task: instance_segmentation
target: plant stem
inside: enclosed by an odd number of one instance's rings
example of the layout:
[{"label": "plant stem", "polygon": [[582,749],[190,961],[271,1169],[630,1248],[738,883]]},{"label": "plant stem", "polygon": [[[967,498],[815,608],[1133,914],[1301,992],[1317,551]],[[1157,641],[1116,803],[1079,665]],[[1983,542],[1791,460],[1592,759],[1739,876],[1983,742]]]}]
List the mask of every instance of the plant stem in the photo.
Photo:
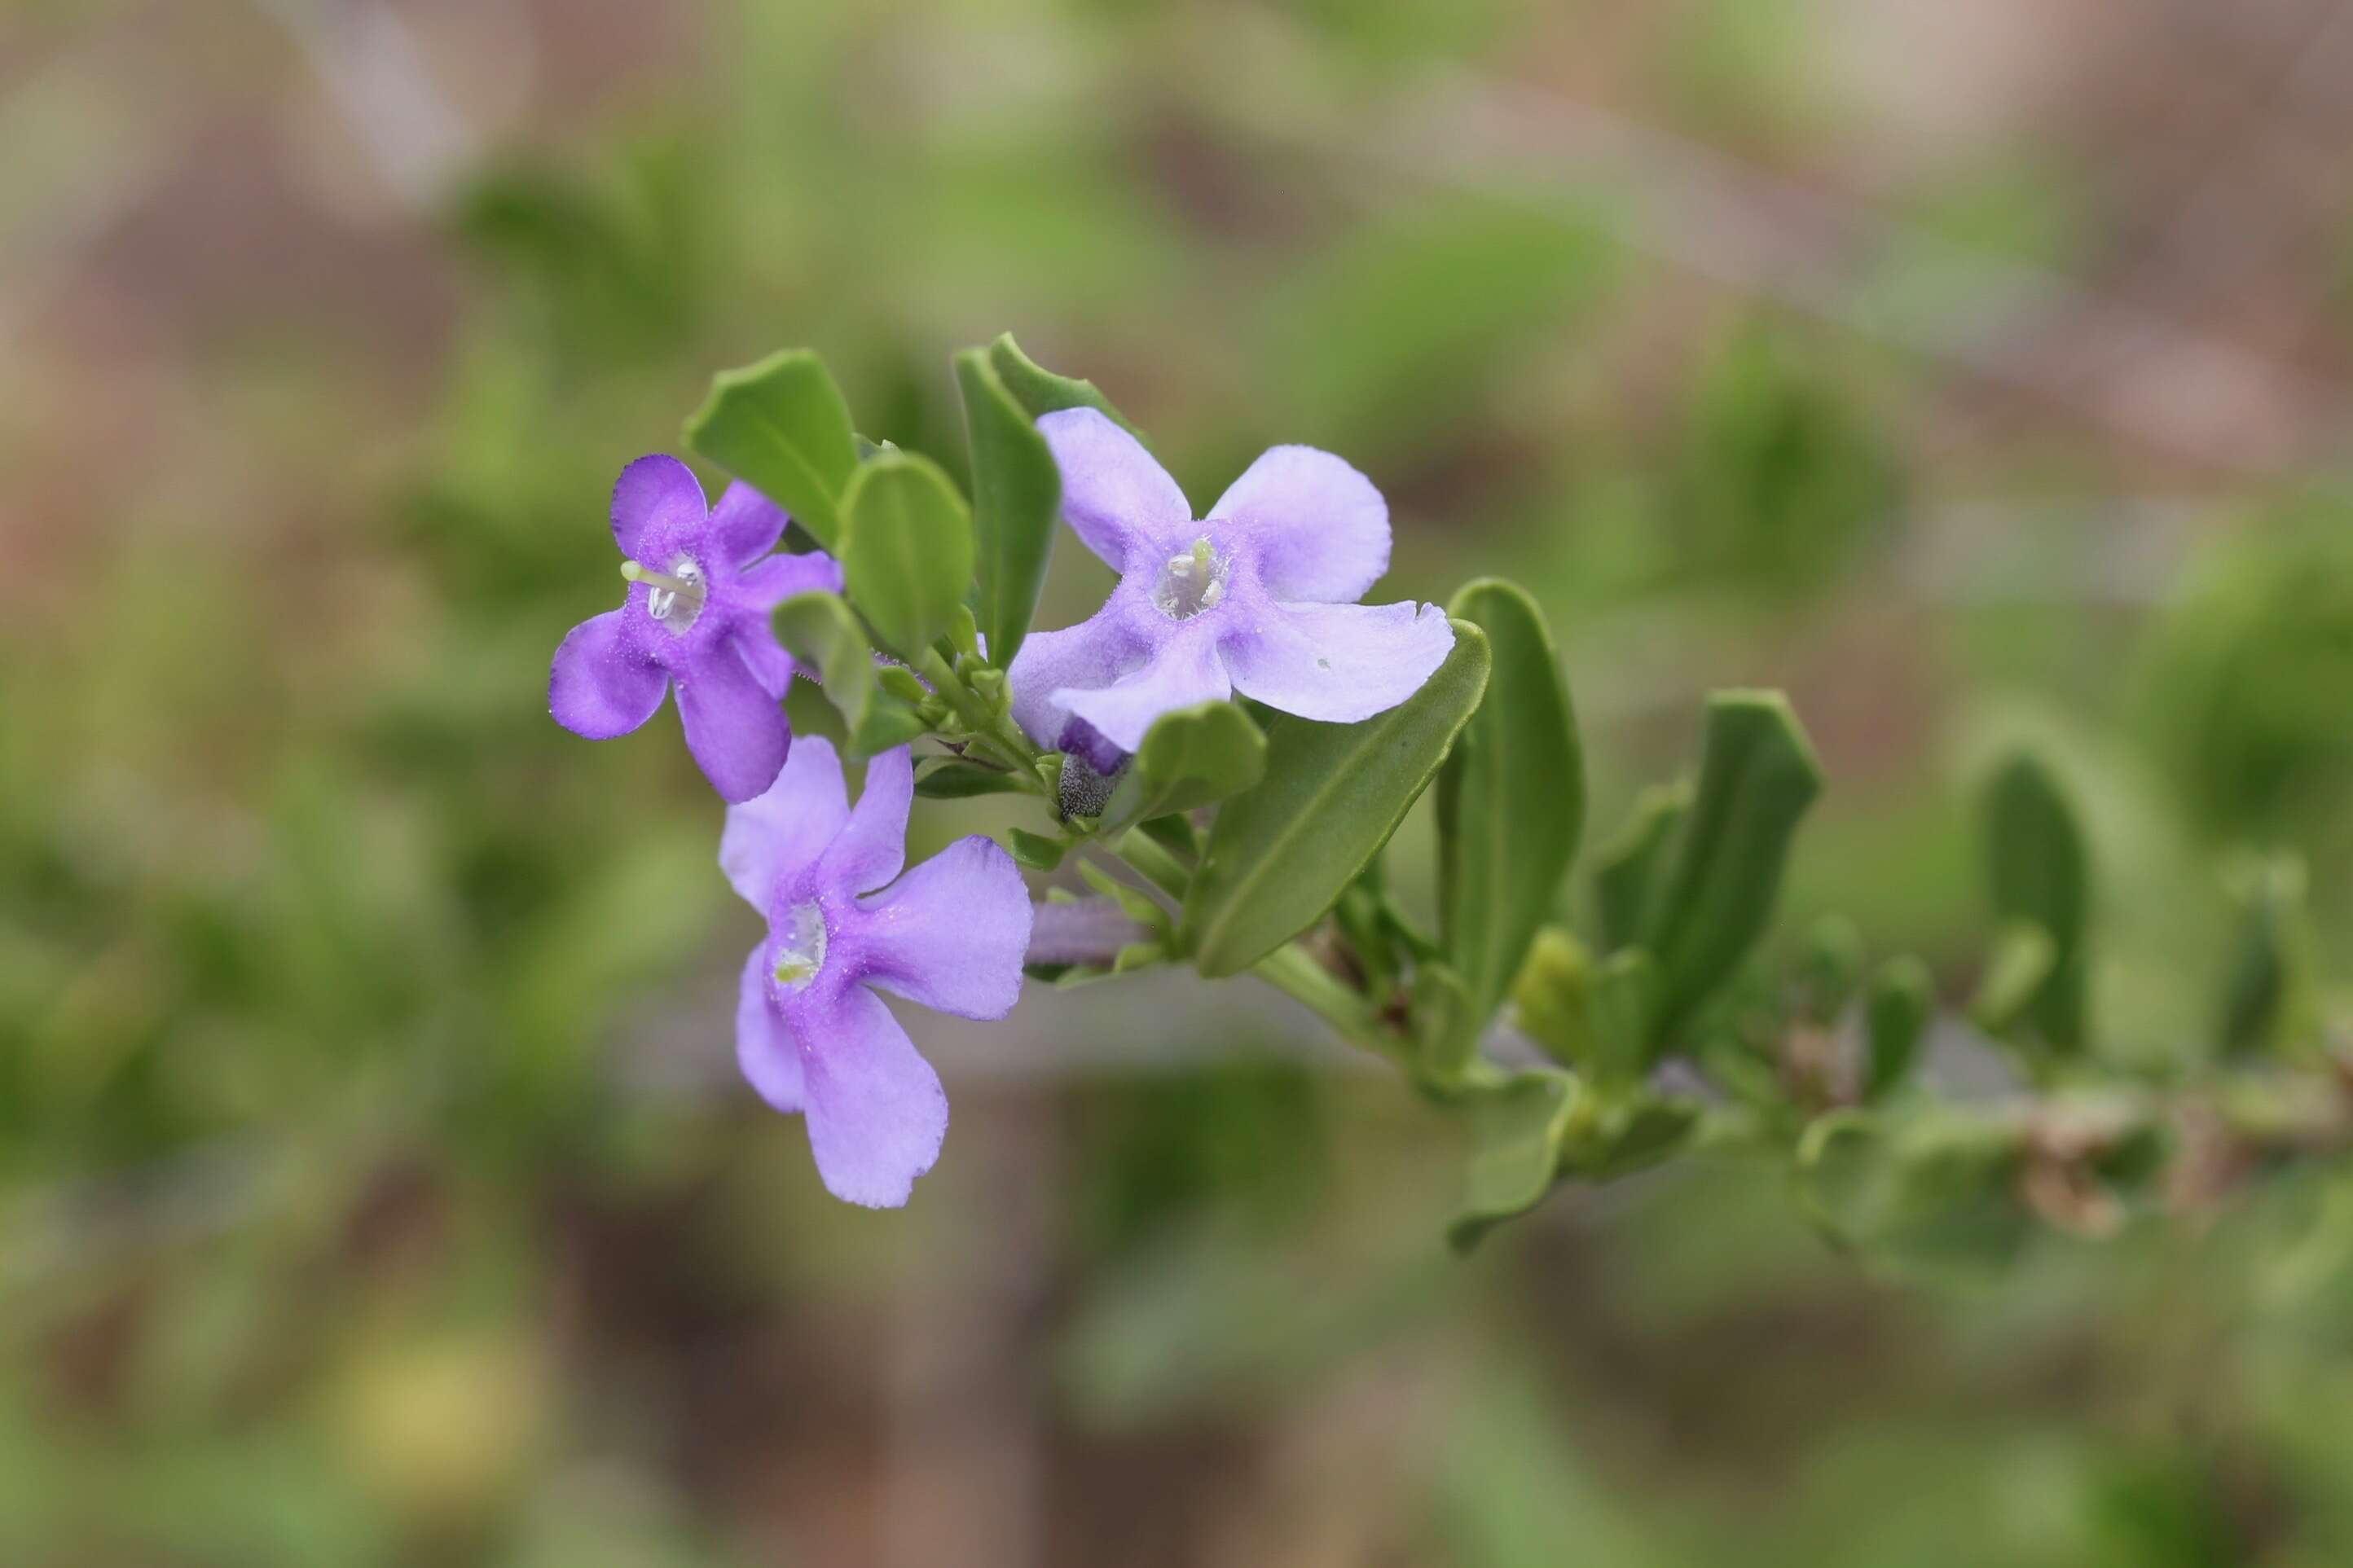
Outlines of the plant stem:
[{"label": "plant stem", "polygon": [[1322,965],[1296,941],[1285,944],[1253,966],[1252,973],[1303,1004],[1351,1044],[1395,1060],[1396,1047],[1364,998]]},{"label": "plant stem", "polygon": [[1148,880],[1181,903],[1190,884],[1190,874],[1165,848],[1138,831],[1132,830],[1123,836],[1118,845],[1105,847]]},{"label": "plant stem", "polygon": [[923,649],[913,666],[931,683],[935,692],[955,710],[972,734],[972,741],[1016,773],[1027,791],[1043,796],[1048,791],[1035,771],[1039,753],[1005,716],[996,713],[976,697],[935,648]]}]

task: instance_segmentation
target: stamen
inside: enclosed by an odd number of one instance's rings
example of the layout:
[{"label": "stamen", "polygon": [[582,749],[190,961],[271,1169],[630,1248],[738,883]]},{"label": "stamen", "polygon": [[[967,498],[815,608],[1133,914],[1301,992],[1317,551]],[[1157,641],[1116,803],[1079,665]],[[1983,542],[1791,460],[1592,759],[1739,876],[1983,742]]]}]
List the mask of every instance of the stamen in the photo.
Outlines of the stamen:
[{"label": "stamen", "polygon": [[1209,540],[1205,536],[1197,538],[1187,551],[1167,557],[1153,593],[1155,605],[1172,619],[1184,620],[1216,607],[1223,599],[1228,572],[1227,563],[1219,559]]},{"label": "stamen", "polygon": [[691,559],[683,557],[672,563],[669,573],[653,570],[634,560],[624,560],[620,569],[624,578],[632,583],[646,583],[650,590],[646,605],[649,616],[680,634],[691,627],[707,600],[707,588],[701,567]]},{"label": "stamen", "polygon": [[823,967],[828,938],[822,912],[815,903],[805,903],[795,906],[789,913],[791,934],[778,951],[774,977],[780,985],[789,990],[799,990],[809,984]]}]

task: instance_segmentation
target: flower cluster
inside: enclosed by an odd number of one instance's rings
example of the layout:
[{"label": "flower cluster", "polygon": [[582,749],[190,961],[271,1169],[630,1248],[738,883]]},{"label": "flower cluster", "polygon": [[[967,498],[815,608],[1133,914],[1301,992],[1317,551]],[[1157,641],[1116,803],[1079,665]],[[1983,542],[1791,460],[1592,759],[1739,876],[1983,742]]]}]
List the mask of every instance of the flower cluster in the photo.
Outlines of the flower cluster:
[{"label": "flower cluster", "polygon": [[[789,519],[748,484],[732,484],[714,509],[680,460],[650,455],[625,469],[613,494],[612,526],[628,586],[623,605],[575,627],[554,654],[548,705],[561,725],[594,740],[636,731],[674,690],[689,751],[729,808],[719,858],[727,879],[769,926],[742,970],[735,1034],[741,1071],[770,1105],[804,1114],[820,1177],[834,1194],[862,1205],[901,1205],[940,1152],[949,1113],[941,1083],[877,992],[971,1018],[1002,1018],[1019,996],[1025,961],[1067,963],[1070,931],[1120,931],[1132,921],[1082,921],[1031,955],[1032,908],[1013,858],[988,837],[967,837],[902,876],[914,760],[904,744],[872,756],[854,807],[836,749],[821,738],[793,739],[779,701],[797,669],[770,626],[771,611],[796,595],[846,592],[844,571],[825,553],[775,554]],[[1296,446],[1269,450],[1198,523],[1181,492],[1136,440],[1105,416],[1082,408],[1049,413],[1036,424],[1060,473],[1063,519],[1123,579],[1101,611],[1079,626],[1029,637],[1003,677],[978,683],[1037,743],[1074,753],[1110,783],[1162,714],[1236,692],[1312,721],[1357,721],[1402,702],[1429,679],[1454,644],[1449,621],[1431,605],[1354,604],[1388,566],[1390,531],[1383,499],[1364,476],[1333,456]],[[942,714],[945,697],[927,677],[913,691]]]}]

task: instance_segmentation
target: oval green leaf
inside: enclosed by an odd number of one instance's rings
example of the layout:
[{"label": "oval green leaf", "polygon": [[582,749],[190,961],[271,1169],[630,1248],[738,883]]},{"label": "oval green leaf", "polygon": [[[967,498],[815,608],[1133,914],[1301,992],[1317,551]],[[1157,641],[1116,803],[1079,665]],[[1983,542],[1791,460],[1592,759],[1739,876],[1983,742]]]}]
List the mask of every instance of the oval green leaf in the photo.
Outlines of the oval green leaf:
[{"label": "oval green leaf", "polygon": [[1270,729],[1264,782],[1220,808],[1186,906],[1182,932],[1202,974],[1215,978],[1241,972],[1318,920],[1380,848],[1430,780],[1482,697],[1491,661],[1485,634],[1471,622],[1454,622],[1455,647],[1421,689],[1403,704],[1356,724],[1335,726],[1287,717]]},{"label": "oval green leaf", "polygon": [[841,497],[860,460],[847,403],[821,361],[810,350],[784,350],[752,365],[717,374],[704,405],[685,422],[684,439],[691,449],[733,473],[785,508],[807,532],[830,550],[839,539]]},{"label": "oval green leaf", "polygon": [[974,521],[978,573],[977,622],[992,660],[999,668],[1008,668],[1029,629],[1044,579],[1060,508],[1060,480],[1052,453],[1027,411],[1007,389],[985,350],[972,349],[956,354],[955,363],[965,410],[973,467]]},{"label": "oval green leaf", "polygon": [[1145,820],[1203,806],[1254,788],[1266,773],[1267,742],[1258,725],[1235,703],[1220,700],[1167,712],[1155,721],[1105,806],[1101,832],[1110,836]]},{"label": "oval green leaf", "polygon": [[1098,409],[1143,441],[1142,433],[1130,424],[1091,381],[1061,376],[1042,369],[1021,351],[1010,333],[999,335],[988,351],[989,363],[1007,391],[1032,419],[1051,412],[1081,406]]},{"label": "oval green leaf", "polygon": [[817,671],[828,699],[840,714],[852,754],[868,755],[913,739],[924,727],[911,707],[880,688],[872,647],[851,608],[837,595],[820,591],[795,595],[777,605],[771,617],[776,637],[804,668]]},{"label": "oval green leaf", "polygon": [[1662,1039],[1729,978],[1763,932],[1770,918],[1796,828],[1822,787],[1821,771],[1797,717],[1779,692],[1734,691],[1715,693],[1708,702],[1701,773],[1668,878],[1645,913],[1643,944],[1659,961],[1662,983],[1654,1039]]},{"label": "oval green leaf", "polygon": [[911,659],[918,657],[947,631],[961,606],[973,573],[974,545],[970,516],[950,479],[930,460],[911,453],[883,454],[859,468],[843,497],[839,554],[849,600],[890,650]]},{"label": "oval green leaf", "polygon": [[1559,658],[1537,605],[1523,589],[1498,578],[1466,584],[1450,605],[1450,616],[1481,626],[1489,641],[1493,665],[1483,699],[1450,753],[1438,782],[1441,933],[1446,952],[1479,1020],[1490,1016],[1507,993],[1576,854],[1585,816],[1586,792],[1579,735]]},{"label": "oval green leaf", "polygon": [[2024,1006],[2023,1019],[2058,1054],[2073,1053],[2084,1045],[2090,879],[2088,854],[2072,801],[2055,775],[2039,757],[2021,752],[2002,765],[1987,786],[1986,809],[1990,884],[1995,912],[2003,923],[2038,926],[2052,942],[2051,968]]}]

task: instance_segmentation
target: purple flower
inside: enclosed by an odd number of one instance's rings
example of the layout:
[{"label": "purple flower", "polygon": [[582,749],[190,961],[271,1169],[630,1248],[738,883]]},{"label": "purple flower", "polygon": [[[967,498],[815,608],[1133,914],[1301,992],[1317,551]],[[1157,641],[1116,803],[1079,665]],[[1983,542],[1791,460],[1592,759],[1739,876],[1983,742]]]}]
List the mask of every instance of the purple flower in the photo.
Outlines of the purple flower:
[{"label": "purple flower", "polygon": [[962,838],[902,877],[903,840],[913,785],[911,752],[903,746],[873,757],[856,808],[849,806],[839,761],[827,740],[805,737],[765,795],[729,809],[719,860],[733,889],[768,919],[769,935],[749,956],[742,975],[737,1020],[738,1059],[748,1080],[777,1110],[805,1111],[819,1174],[835,1196],[870,1206],[900,1206],[937,1156],[947,1124],[947,1103],[938,1078],[871,985],[938,1010],[976,1018],[1002,1018],[1018,999],[1033,915],[1024,884],[1009,855],[985,836]]},{"label": "purple flower", "polygon": [[785,763],[792,736],[779,702],[796,668],[768,626],[768,612],[782,600],[803,592],[842,587],[841,568],[823,553],[770,555],[789,520],[783,511],[748,485],[732,484],[712,510],[690,468],[674,458],[653,454],[625,468],[615,488],[611,523],[629,586],[622,607],[591,618],[571,630],[554,655],[549,688],[549,710],[559,724],[591,740],[608,739],[634,731],[652,716],[673,686],[689,750],[721,796],[732,803],[750,800],[770,787]]},{"label": "purple flower", "polygon": [[1136,440],[1099,411],[1074,407],[1038,420],[1061,469],[1064,516],[1087,547],[1123,574],[1098,614],[1076,626],[1029,636],[1009,670],[1015,720],[1040,745],[1059,746],[1075,718],[1125,752],[1136,750],[1154,719],[1172,710],[1240,691],[1271,707],[1312,720],[1348,723],[1399,704],[1424,683],[1451,649],[1453,631],[1437,606],[1407,603],[1370,607],[1355,603],[1388,568],[1391,537],[1385,501],[1367,479],[1338,458],[1307,447],[1275,447],[1261,456],[1198,523],[1181,490]]}]

